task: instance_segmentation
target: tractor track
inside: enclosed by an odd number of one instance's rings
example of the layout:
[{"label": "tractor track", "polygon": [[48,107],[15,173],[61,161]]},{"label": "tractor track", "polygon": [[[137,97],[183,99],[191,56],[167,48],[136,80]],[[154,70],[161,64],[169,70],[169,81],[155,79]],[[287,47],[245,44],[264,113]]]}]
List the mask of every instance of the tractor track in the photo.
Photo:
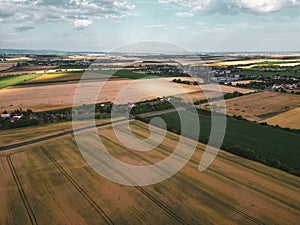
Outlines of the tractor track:
[{"label": "tractor track", "polygon": [[[142,187],[136,186],[136,184],[129,178],[118,170],[109,165],[105,162],[101,161],[102,162],[109,168],[126,180],[130,183],[138,190],[153,202],[164,211],[169,215],[182,224],[188,224],[187,222],[183,221],[181,217],[180,217],[175,213],[168,207],[144,189]],[[70,175],[67,174],[61,165],[43,148],[41,148],[41,149],[46,156],[51,160],[64,176],[68,177],[67,178],[73,185],[81,194],[87,195],[73,179]],[[79,190],[76,188],[80,188]],[[94,202],[92,199],[90,200]]]},{"label": "tractor track", "polygon": [[121,172],[105,162],[101,160],[101,162],[107,166],[110,169],[119,175],[131,184],[135,188],[142,193],[158,206],[160,208],[180,223],[183,224],[187,224],[185,225],[189,224],[186,222],[179,216],[174,212],[167,206],[143,188],[141,186],[137,186],[137,184],[129,178],[129,177],[122,173]]},{"label": "tractor track", "polygon": [[98,213],[108,225],[112,225],[114,224],[112,221],[101,208],[79,185],[64,169],[42,146],[40,149],[46,156],[56,167],[63,175],[81,195]]},{"label": "tractor track", "polygon": [[6,158],[11,172],[13,176],[13,178],[18,189],[18,191],[23,203],[26,210],[29,218],[32,225],[38,225],[38,223],[36,217],[32,208],[27,198],[23,187],[19,178],[17,174],[10,155],[7,155]]}]

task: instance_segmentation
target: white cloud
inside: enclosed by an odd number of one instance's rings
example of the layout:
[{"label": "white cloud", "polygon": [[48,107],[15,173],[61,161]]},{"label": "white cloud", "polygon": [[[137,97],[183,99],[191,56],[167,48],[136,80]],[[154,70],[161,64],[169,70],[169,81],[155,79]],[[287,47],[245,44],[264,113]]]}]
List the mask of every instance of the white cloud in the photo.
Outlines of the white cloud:
[{"label": "white cloud", "polygon": [[77,19],[79,20],[75,20],[74,23],[74,29],[79,30],[80,30],[84,29],[88,27],[92,24],[92,20],[85,20]]},{"label": "white cloud", "polygon": [[119,20],[131,16],[135,6],[134,5],[122,0],[118,1],[119,0],[0,0],[0,22],[17,23],[25,23],[58,22],[66,22],[73,23],[76,29],[76,26],[82,28],[89,26],[91,21],[102,19],[106,19]]},{"label": "white cloud", "polygon": [[176,29],[181,30],[185,30],[189,27],[183,26],[177,26]]},{"label": "white cloud", "polygon": [[177,17],[190,17],[194,16],[194,13],[192,12],[179,12],[175,14]]},{"label": "white cloud", "polygon": [[287,8],[294,7],[300,7],[300,0],[159,0],[160,3],[165,4],[174,4],[179,5],[186,8],[190,10],[188,13],[183,13],[179,12],[175,14],[178,16],[191,15],[197,12],[205,11],[219,13],[223,14],[228,13],[232,14],[233,13],[243,12],[262,13],[268,13],[283,10]]},{"label": "white cloud", "polygon": [[126,2],[122,2],[114,1],[113,3],[116,7],[125,9],[130,10],[134,10],[135,9],[135,5],[131,5]]},{"label": "white cloud", "polygon": [[148,25],[144,27],[146,28],[164,28],[167,26],[164,24],[155,24],[153,25]]},{"label": "white cloud", "polygon": [[238,7],[248,9],[256,12],[263,13],[273,12],[281,10],[287,7],[299,6],[300,5],[300,1],[298,0],[233,0],[233,1]]},{"label": "white cloud", "polygon": [[192,11],[196,11],[204,9],[208,7],[212,0],[159,0],[160,3],[167,4],[176,4],[192,9]]}]

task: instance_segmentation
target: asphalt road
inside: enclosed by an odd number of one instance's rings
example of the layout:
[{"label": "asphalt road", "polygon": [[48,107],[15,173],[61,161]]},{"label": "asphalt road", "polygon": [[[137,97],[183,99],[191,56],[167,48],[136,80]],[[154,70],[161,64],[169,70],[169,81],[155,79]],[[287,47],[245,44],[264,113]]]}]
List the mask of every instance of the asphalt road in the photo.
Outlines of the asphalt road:
[{"label": "asphalt road", "polygon": [[[23,147],[33,144],[39,143],[50,140],[60,137],[68,135],[86,130],[94,128],[94,126],[87,126],[89,127],[85,127],[73,130],[70,130],[62,132],[47,136],[35,139],[28,141],[22,142],[15,144],[4,146],[0,146],[0,152],[10,150],[12,150],[16,148]],[[169,112],[177,111],[173,109],[170,110],[168,110],[162,111],[149,113],[141,115],[139,116],[142,117],[156,116]],[[99,124],[95,124],[97,128],[126,121],[127,120],[129,120],[125,118],[124,119],[120,119],[112,122],[108,122]],[[131,116],[129,119],[131,120],[135,118]]]},{"label": "asphalt road", "polygon": [[[2,146],[0,147],[0,151],[5,151],[14,149],[20,147],[24,147],[28,145],[34,144],[46,141],[60,137],[75,133],[90,129],[94,128],[94,126],[87,126],[89,127],[85,127],[73,130],[66,131],[43,137],[19,143],[6,146]],[[126,121],[128,119],[121,119],[112,122],[108,122],[99,124],[95,124],[97,128],[109,125]]]}]

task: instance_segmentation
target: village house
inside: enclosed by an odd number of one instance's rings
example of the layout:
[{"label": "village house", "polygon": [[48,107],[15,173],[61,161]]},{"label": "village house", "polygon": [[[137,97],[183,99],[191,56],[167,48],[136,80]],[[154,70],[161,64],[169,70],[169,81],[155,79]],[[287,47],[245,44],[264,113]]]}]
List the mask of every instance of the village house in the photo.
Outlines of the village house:
[{"label": "village house", "polygon": [[272,90],[278,90],[283,88],[283,86],[281,85],[275,84],[272,86]]},{"label": "village house", "polygon": [[10,118],[12,116],[8,113],[4,112],[1,116],[1,118],[5,119],[6,118]]},{"label": "village house", "polygon": [[10,122],[15,122],[23,118],[23,114],[19,115],[14,115],[11,119],[10,117]]},{"label": "village house", "polygon": [[287,84],[285,88],[288,89],[292,90],[297,88],[297,84]]},{"label": "village house", "polygon": [[275,84],[272,86],[272,90],[277,90],[284,89],[293,90],[298,88],[300,86],[297,84],[285,84],[277,85],[279,84]]}]

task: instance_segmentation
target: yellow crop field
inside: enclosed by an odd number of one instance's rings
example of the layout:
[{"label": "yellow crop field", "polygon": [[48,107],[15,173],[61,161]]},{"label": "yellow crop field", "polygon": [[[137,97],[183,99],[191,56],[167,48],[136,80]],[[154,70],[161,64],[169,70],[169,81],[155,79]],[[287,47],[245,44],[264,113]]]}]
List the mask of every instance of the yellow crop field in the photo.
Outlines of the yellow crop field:
[{"label": "yellow crop field", "polygon": [[47,73],[27,83],[44,82],[62,81],[68,80],[79,79],[80,79],[82,75],[82,73],[58,73],[50,74],[52,73]]},{"label": "yellow crop field", "polygon": [[[42,84],[46,85],[48,84],[61,82],[76,81],[78,82],[82,77],[84,73],[79,71],[80,72],[56,73],[46,73],[39,77],[35,79],[28,82],[26,83],[29,84],[35,85],[38,84]],[[93,75],[95,76],[89,75],[90,80],[91,79],[98,80],[102,80],[107,78],[107,75],[96,73]]]},{"label": "yellow crop field", "polygon": [[265,122],[271,125],[277,125],[284,128],[299,129],[300,129],[300,107],[293,109],[270,118],[263,121],[261,122]]},{"label": "yellow crop field", "polygon": [[[142,187],[129,187],[114,183],[97,174],[83,159],[74,141],[73,136],[69,135],[58,139],[20,148],[16,151],[2,152],[0,159],[0,221],[4,224],[140,224],[213,224],[297,224],[300,216],[299,178],[283,172],[224,152],[220,153],[210,168],[203,172],[198,171],[199,161],[205,148],[204,144],[198,144],[195,154],[187,165],[175,176],[158,184]],[[178,142],[178,136],[168,132],[164,140],[154,151],[144,152],[132,151],[121,144],[109,125],[98,129],[103,143],[115,157],[127,163],[138,165],[146,165],[161,161],[171,154]],[[132,121],[130,129],[138,138],[145,138],[149,136],[148,126],[138,121]],[[128,135],[129,129],[121,123],[115,127],[123,135]],[[86,139],[91,146],[96,145],[96,140],[87,136]],[[183,144],[187,146],[191,143],[185,138]],[[155,128],[154,132],[161,133],[159,129]],[[108,169],[113,168],[103,162]],[[84,136],[85,132],[79,134]]]},{"label": "yellow crop field", "polygon": [[[281,64],[283,64],[282,62],[286,61],[288,63],[297,63],[300,61],[297,59],[293,60],[293,59],[286,60],[282,59],[270,59],[262,58],[260,59],[253,59],[243,60],[229,61],[225,61],[215,62],[207,64],[207,66],[233,66],[253,64],[259,63],[270,62],[276,63],[277,62]],[[246,67],[247,69],[247,66]]]},{"label": "yellow crop field", "polygon": [[[249,120],[254,121],[262,121],[277,114],[288,111],[295,108],[300,107],[300,95],[294,95],[282,93],[272,92],[265,92],[263,93],[257,93],[227,100],[226,101],[226,110],[227,114],[232,116],[235,115],[239,115]],[[220,104],[216,101],[215,105],[217,106]],[[220,109],[220,111],[225,111],[224,109]]]},{"label": "yellow crop field", "polygon": [[[158,97],[171,96],[181,96],[184,94],[191,94],[194,101],[205,98],[203,91],[210,92],[216,92],[216,84],[205,84],[197,86],[177,84],[172,82],[169,78],[143,79],[133,80],[116,78],[116,79],[105,82],[102,80],[98,80],[90,82],[86,81],[85,84],[86,88],[93,90],[99,87],[95,84],[104,85],[100,95],[99,94],[97,102],[105,102],[110,101],[119,104],[126,104],[130,101],[152,100]],[[43,111],[71,107],[74,99],[78,83],[68,82],[68,83],[37,85],[33,86],[29,85],[0,90],[0,112],[5,110],[9,111],[21,108],[24,109],[30,109],[36,111]],[[220,86],[223,93],[232,93],[236,91],[243,93],[247,93],[254,92],[254,90],[225,86]],[[126,89],[123,99],[115,99],[123,89]],[[85,104],[91,104],[87,98]],[[43,79],[43,75],[41,77],[37,79]],[[144,96],[141,100],[141,95]],[[34,95],[34,101],[32,100]]]}]

